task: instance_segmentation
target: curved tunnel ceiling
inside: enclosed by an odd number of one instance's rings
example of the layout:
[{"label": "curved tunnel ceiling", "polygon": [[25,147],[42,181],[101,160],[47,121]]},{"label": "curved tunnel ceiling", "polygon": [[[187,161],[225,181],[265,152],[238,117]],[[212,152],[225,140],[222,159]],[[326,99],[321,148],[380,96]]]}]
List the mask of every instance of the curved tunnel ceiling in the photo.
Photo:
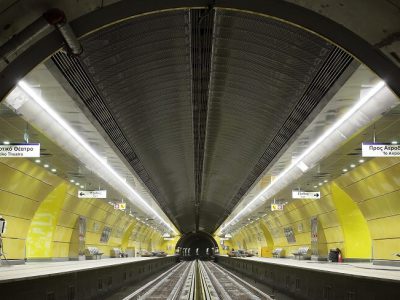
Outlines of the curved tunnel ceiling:
[{"label": "curved tunnel ceiling", "polygon": [[182,9],[155,13],[123,21],[101,29],[81,39],[84,50],[82,57],[70,57],[60,52],[53,56],[52,60],[66,77],[118,148],[135,170],[170,218],[182,232],[201,230],[212,232],[217,228],[318,104],[352,61],[348,54],[317,36],[299,28],[277,20],[243,12],[220,9]]}]

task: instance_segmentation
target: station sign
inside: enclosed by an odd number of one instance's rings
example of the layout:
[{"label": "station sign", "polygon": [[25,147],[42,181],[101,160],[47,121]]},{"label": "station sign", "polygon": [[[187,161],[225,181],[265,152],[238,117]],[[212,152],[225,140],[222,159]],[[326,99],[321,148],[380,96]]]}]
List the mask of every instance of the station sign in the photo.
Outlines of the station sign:
[{"label": "station sign", "polygon": [[40,145],[39,143],[23,144],[16,144],[12,143],[14,144],[4,145],[0,145],[0,157],[19,158],[25,158],[29,157],[31,158],[36,157],[40,157]]},{"label": "station sign", "polygon": [[271,211],[283,211],[284,209],[284,204],[282,204],[272,203],[271,206]]},{"label": "station sign", "polygon": [[292,193],[292,198],[295,199],[320,199],[320,193],[319,191],[311,192],[300,191],[298,190],[293,190]]},{"label": "station sign", "polygon": [[84,191],[78,190],[78,198],[107,198],[107,191],[105,190],[86,191]]},{"label": "station sign", "polygon": [[365,157],[400,157],[400,145],[388,143],[363,143],[362,146],[362,156]]}]

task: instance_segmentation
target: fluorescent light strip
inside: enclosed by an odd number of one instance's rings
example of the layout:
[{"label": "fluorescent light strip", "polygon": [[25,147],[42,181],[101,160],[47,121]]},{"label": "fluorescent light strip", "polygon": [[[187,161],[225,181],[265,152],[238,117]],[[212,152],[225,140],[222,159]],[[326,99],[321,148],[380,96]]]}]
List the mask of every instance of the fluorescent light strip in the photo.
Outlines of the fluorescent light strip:
[{"label": "fluorescent light strip", "polygon": [[356,112],[385,86],[385,81],[381,81],[373,87],[366,95],[358,100],[352,108],[351,108],[336,122],[325,132],[308,148],[287,168],[275,178],[275,180],[258,194],[257,194],[253,200],[249,203],[230,221],[222,227],[222,231],[236,220],[242,215],[250,210],[250,206],[254,204],[266,192],[274,185],[274,183],[284,176],[293,168],[307,155],[320,144],[346,121]]},{"label": "fluorescent light strip", "polygon": [[111,173],[139,200],[142,204],[162,222],[174,233],[176,233],[172,227],[166,222],[158,214],[138,193],[111,167],[105,162],[103,158],[98,155],[93,148],[82,139],[72,127],[59,116],[57,112],[56,112],[32,89],[31,89],[27,83],[21,80],[17,85],[21,88],[58,123],[80,144],[94,157]]}]

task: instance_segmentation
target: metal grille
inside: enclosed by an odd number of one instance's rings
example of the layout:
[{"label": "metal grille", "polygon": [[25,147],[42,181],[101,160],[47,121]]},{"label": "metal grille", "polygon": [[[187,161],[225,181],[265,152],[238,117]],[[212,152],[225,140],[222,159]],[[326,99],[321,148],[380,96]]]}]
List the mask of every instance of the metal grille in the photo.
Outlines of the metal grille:
[{"label": "metal grille", "polygon": [[214,10],[190,10],[191,32],[191,53],[192,75],[192,95],[193,117],[194,154],[195,188],[196,229],[199,230],[199,209],[201,194],[201,190],[203,170],[204,153],[207,117],[207,109],[210,75],[212,47],[214,16]]},{"label": "metal grille", "polygon": [[255,182],[283,147],[321,100],[338,78],[353,60],[351,56],[339,48],[335,47],[330,53],[328,57],[315,76],[292,111],[279,131],[269,144],[267,148],[237,193],[232,200],[228,209],[231,211],[238,202]]},{"label": "metal grille", "polygon": [[69,83],[80,97],[87,107],[109,136],[121,153],[130,164],[164,210],[173,221],[172,215],[169,210],[167,203],[163,200],[157,188],[149,176],[145,168],[142,164],[109,110],[105,102],[88,75],[84,67],[79,58],[65,54],[64,52],[58,52],[52,56],[52,60],[62,73]]}]

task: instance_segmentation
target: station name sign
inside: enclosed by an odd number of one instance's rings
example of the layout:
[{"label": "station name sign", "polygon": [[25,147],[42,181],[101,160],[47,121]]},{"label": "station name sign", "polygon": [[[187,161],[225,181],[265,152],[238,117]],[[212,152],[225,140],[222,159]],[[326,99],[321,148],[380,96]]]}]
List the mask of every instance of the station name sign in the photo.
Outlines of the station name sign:
[{"label": "station name sign", "polygon": [[20,158],[35,157],[40,157],[40,144],[38,143],[33,143],[31,144],[18,144],[0,145],[0,157]]},{"label": "station name sign", "polygon": [[107,191],[105,190],[86,191],[85,191],[79,190],[78,193],[78,198],[107,198]]},{"label": "station name sign", "polygon": [[292,193],[292,198],[295,199],[320,199],[320,193],[319,191],[313,192],[308,192],[296,190],[293,190]]},{"label": "station name sign", "polygon": [[400,145],[396,145],[389,143],[363,143],[362,146],[362,156],[365,157],[400,157]]}]

